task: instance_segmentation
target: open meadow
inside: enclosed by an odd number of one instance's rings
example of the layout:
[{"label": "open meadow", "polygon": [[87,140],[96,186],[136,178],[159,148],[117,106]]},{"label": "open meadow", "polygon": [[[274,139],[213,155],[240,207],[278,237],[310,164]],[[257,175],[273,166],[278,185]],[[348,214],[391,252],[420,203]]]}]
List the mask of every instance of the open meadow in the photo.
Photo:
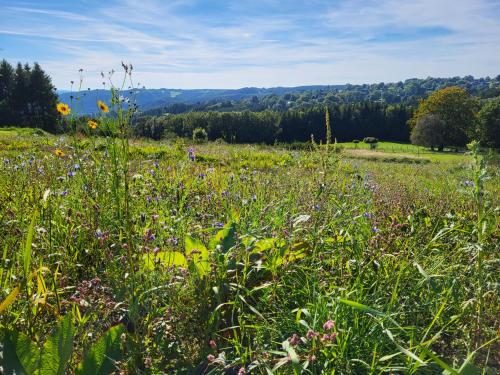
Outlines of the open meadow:
[{"label": "open meadow", "polygon": [[[0,129],[0,326],[7,330],[3,342],[5,373],[28,373],[42,363],[41,374],[60,374],[68,362],[70,374],[161,374],[165,373],[232,374],[351,374],[495,374],[500,370],[498,273],[500,176],[498,155],[463,154],[435,153],[406,146],[379,144],[379,150],[365,150],[352,144],[313,146],[308,150],[289,150],[281,147],[216,143],[195,144],[185,140],[162,142],[86,136],[53,136],[36,129]],[[43,356],[53,369],[43,370]]]}]

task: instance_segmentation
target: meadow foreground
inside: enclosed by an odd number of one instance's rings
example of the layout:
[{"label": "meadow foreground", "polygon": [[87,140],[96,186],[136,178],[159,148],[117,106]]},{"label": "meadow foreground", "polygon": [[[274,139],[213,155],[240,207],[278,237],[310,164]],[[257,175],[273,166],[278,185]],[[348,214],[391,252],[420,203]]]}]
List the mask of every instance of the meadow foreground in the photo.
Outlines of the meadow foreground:
[{"label": "meadow foreground", "polygon": [[398,154],[393,160],[362,157],[357,150],[334,152],[333,146],[299,151],[267,146],[212,144],[192,145],[185,141],[159,142],[91,137],[53,137],[40,132],[0,132],[0,250],[2,254],[0,276],[0,315],[4,372],[17,367],[23,374],[49,358],[57,369],[69,362],[68,371],[82,374],[243,373],[430,374],[447,373],[494,373],[499,370],[498,211],[500,178],[497,159],[493,157],[486,168],[475,155],[429,156],[424,163]]}]

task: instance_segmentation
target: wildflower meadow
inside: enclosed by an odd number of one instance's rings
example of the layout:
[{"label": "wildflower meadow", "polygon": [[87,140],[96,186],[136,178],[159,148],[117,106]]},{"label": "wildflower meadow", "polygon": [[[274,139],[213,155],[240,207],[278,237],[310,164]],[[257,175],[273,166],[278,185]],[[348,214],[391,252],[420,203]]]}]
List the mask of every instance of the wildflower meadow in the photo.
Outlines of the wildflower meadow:
[{"label": "wildflower meadow", "polygon": [[96,100],[96,115],[83,122],[72,116],[79,100],[56,105],[66,128],[64,134],[52,135],[36,129],[0,128],[0,290],[1,366],[4,374],[494,374],[500,372],[499,317],[499,158],[472,141],[466,153],[415,153],[364,149],[335,142],[335,124],[325,120],[327,143],[312,141],[307,148],[294,149],[283,146],[231,144],[179,138],[155,141],[132,137],[135,107],[120,97],[131,79],[132,66],[124,65],[124,85],[111,88],[111,101]]}]

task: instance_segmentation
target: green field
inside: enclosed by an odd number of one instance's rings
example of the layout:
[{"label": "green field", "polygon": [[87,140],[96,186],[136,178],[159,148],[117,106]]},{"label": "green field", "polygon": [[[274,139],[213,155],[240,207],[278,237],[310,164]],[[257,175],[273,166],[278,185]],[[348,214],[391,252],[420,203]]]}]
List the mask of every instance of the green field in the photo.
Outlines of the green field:
[{"label": "green field", "polygon": [[[497,155],[484,166],[469,153],[434,153],[416,146],[380,142],[376,151],[368,152],[364,144],[340,144],[336,153],[326,145],[309,151],[257,145],[194,144],[182,139],[166,142],[75,136],[58,137],[32,130],[0,129],[0,264],[0,322],[5,350],[11,350],[10,365],[4,356],[3,366],[26,366],[43,347],[41,359],[55,347],[73,349],[65,358],[62,349],[56,354],[70,363],[66,373],[167,374],[179,373],[210,374],[385,374],[492,374],[500,372],[498,259],[500,174]],[[89,370],[90,363],[102,365],[100,373]]]}]

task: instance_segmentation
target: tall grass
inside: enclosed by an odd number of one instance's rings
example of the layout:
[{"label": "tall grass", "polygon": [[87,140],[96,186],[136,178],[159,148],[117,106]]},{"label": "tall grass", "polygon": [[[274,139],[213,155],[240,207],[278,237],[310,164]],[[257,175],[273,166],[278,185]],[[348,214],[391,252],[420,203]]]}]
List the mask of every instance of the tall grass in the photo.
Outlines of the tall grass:
[{"label": "tall grass", "polygon": [[[194,145],[182,140],[171,143],[130,140],[132,108],[119,100],[124,84],[114,89],[110,112],[94,119],[109,130],[110,137],[99,137],[81,128],[69,136],[34,143],[35,136],[25,134],[0,142],[0,180],[1,318],[4,370],[6,349],[41,351],[58,337],[73,349],[56,357],[67,362],[55,372],[100,373],[94,362],[109,372],[137,374],[170,373],[368,373],[493,373],[498,370],[498,188],[500,181],[497,168],[488,168],[474,144],[471,155],[447,163],[407,164],[345,158],[335,147],[318,145],[303,151],[269,147],[212,144]],[[53,149],[63,149],[65,156],[57,157]],[[130,69],[123,70],[126,81],[131,78]],[[42,368],[43,353],[35,365]]]}]

